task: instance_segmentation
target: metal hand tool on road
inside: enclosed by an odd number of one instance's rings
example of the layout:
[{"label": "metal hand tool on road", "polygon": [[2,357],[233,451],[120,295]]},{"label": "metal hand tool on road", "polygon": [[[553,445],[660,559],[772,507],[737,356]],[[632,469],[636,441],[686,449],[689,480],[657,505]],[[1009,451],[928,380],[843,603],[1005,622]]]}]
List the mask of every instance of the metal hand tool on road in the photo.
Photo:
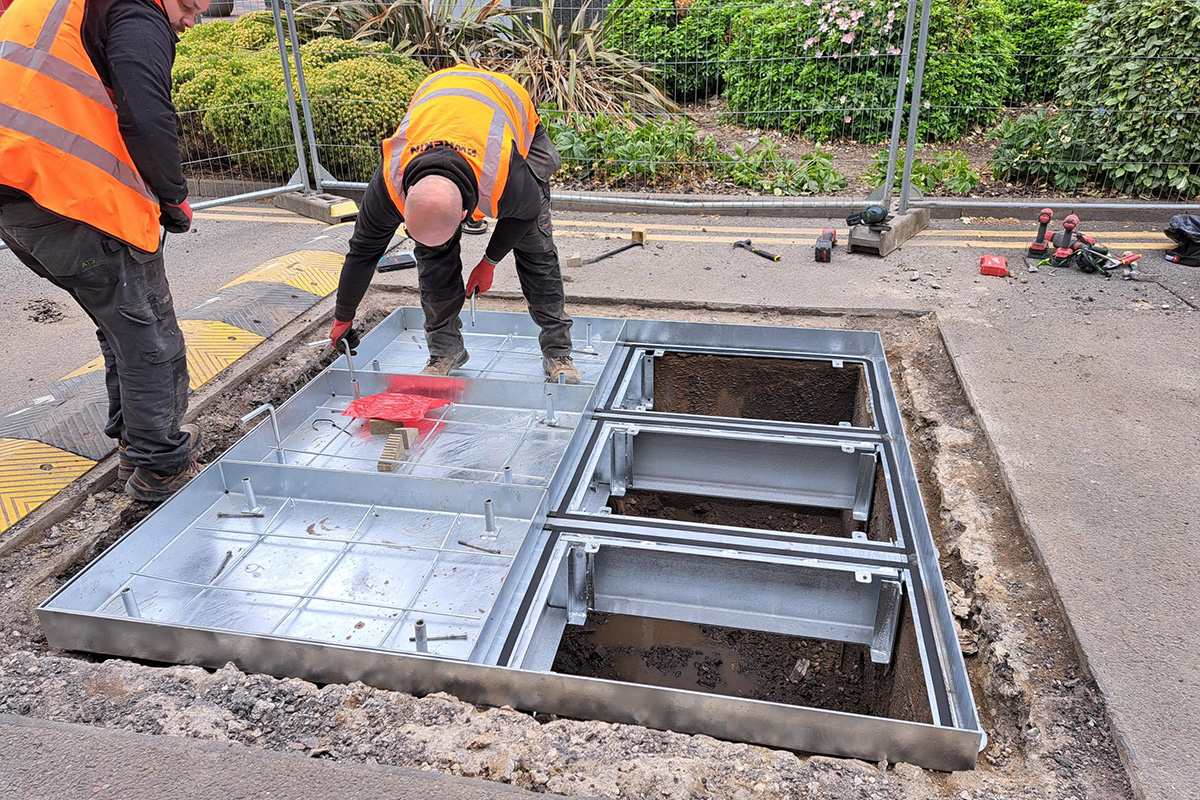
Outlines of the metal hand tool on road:
[{"label": "metal hand tool on road", "polygon": [[636,228],[631,230],[631,241],[624,245],[596,256],[584,259],[577,254],[567,257],[567,267],[576,267],[592,264],[608,258],[635,247],[644,247],[646,240],[646,233],[645,229]]},{"label": "metal hand tool on road", "polygon": [[745,249],[755,254],[774,262],[780,261],[781,257],[778,255],[752,246],[752,243],[750,239],[735,241],[732,245],[736,248],[740,248]]},{"label": "metal hand tool on road", "polygon": [[474,327],[476,322],[476,298],[478,294],[478,290],[471,294],[469,299],[470,303],[470,318],[472,327]]}]

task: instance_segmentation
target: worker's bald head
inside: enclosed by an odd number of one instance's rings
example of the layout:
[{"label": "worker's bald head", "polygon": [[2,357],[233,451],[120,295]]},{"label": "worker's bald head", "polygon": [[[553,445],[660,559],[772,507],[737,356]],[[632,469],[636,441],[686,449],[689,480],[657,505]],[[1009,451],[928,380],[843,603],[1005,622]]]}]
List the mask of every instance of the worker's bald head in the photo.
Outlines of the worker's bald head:
[{"label": "worker's bald head", "polygon": [[404,218],[408,235],[420,244],[430,247],[436,247],[444,244],[454,236],[466,215],[463,205],[462,195],[457,185],[448,178],[436,175],[430,175],[419,180],[408,190],[404,203]]}]

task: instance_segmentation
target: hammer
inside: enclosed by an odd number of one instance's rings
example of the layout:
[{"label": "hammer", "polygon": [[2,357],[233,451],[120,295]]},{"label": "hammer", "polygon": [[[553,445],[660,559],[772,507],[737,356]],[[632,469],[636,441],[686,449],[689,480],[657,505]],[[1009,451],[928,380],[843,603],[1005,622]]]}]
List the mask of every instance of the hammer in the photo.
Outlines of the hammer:
[{"label": "hammer", "polygon": [[762,257],[774,262],[780,261],[781,256],[758,248],[753,247],[750,238],[732,243],[735,248],[742,248]]}]

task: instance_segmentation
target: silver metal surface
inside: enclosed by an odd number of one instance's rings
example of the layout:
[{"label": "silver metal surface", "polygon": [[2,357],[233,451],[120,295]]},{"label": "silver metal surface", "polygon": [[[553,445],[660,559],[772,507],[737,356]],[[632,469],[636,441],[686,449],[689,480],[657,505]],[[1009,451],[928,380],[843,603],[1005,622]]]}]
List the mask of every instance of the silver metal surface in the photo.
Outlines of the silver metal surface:
[{"label": "silver metal surface", "polygon": [[[248,669],[324,682],[353,680],[420,693],[444,691],[469,701],[694,732],[807,751],[915,763],[938,769],[970,768],[982,738],[879,336],[861,332],[578,318],[577,358],[585,383],[548,387],[541,369],[536,326],[524,315],[479,312],[466,337],[472,369],[447,378],[415,374],[426,361],[419,309],[399,309],[364,338],[357,351],[378,367],[358,375],[346,353],[279,408],[256,408],[270,418],[46,601],[38,613],[52,646],[217,667],[231,660]],[[550,672],[566,626],[588,624],[590,612],[626,614],[850,643],[867,648],[874,663],[921,673],[929,703],[910,719],[889,719]],[[863,370],[870,422],[854,427],[666,413],[653,409],[653,360],[673,352],[853,362]],[[848,527],[839,535],[633,517],[613,512],[612,499],[636,489],[829,509]],[[343,413],[355,397],[382,393],[421,395],[433,406],[413,421],[418,439],[390,472],[379,471],[385,435]],[[897,643],[902,628],[917,642],[901,660]]]}]

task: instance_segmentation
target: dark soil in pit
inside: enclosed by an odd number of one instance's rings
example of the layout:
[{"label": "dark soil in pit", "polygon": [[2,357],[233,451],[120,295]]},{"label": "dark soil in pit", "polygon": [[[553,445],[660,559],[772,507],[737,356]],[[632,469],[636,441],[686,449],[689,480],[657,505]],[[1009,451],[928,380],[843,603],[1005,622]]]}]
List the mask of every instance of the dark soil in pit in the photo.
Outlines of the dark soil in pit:
[{"label": "dark soil in pit", "polygon": [[611,497],[608,504],[615,513],[629,516],[689,522],[838,537],[848,537],[849,533],[844,522],[845,514],[841,511],[805,506],[634,489],[628,489],[624,497]]},{"label": "dark soil in pit", "polygon": [[866,646],[758,631],[631,616],[590,613],[586,625],[566,627],[552,670],[561,673],[750,699],[850,713],[927,722],[931,719],[921,664],[907,614],[903,616],[893,661],[890,665],[873,664]]},{"label": "dark soil in pit", "polygon": [[590,614],[586,627],[568,626],[552,669],[556,672],[674,688],[705,691],[709,693],[863,714],[871,714],[871,705],[863,687],[863,647],[767,633],[619,615]]},{"label": "dark soil in pit", "polygon": [[869,425],[871,416],[863,371],[856,363],[835,369],[830,362],[669,352],[654,360],[654,410],[662,412],[831,425],[847,422],[857,425]]}]

